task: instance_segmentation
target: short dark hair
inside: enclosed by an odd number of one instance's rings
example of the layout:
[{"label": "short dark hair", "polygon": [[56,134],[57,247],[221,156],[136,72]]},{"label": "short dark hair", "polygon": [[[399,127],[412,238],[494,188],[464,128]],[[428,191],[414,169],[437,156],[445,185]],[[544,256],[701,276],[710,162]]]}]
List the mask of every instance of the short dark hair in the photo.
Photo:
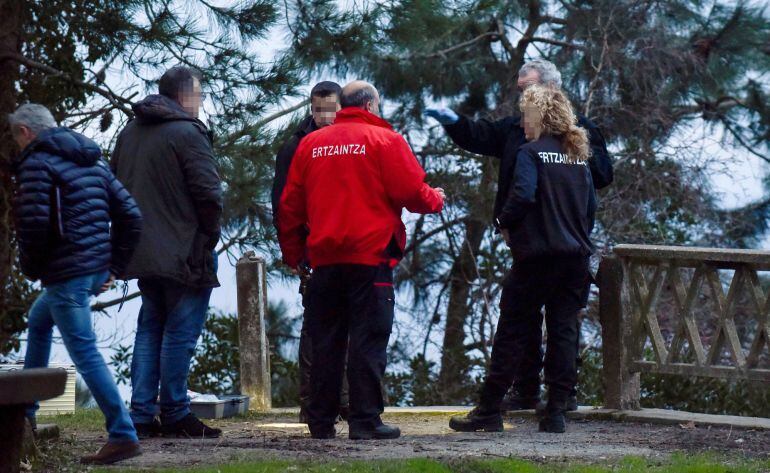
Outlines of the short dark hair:
[{"label": "short dark hair", "polygon": [[342,90],[341,86],[338,83],[330,81],[323,81],[316,84],[311,90],[310,97],[315,97],[324,98],[333,95],[340,97]]},{"label": "short dark hair", "polygon": [[179,91],[183,88],[192,88],[193,79],[202,80],[202,74],[198,69],[183,65],[177,65],[166,71],[161,77],[158,82],[158,93],[173,99],[177,99],[179,95]]},{"label": "short dark hair", "polygon": [[373,86],[369,85],[361,87],[354,91],[346,94],[343,92],[340,97],[340,102],[341,108],[354,107],[363,108],[367,102],[374,100],[376,97],[376,91]]}]

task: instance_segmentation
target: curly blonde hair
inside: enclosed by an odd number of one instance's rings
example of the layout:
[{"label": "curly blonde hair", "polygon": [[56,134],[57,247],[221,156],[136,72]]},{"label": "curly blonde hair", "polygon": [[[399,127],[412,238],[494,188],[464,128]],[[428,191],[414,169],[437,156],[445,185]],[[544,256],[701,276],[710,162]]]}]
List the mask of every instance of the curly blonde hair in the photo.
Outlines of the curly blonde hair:
[{"label": "curly blonde hair", "polygon": [[532,107],[539,112],[541,134],[551,135],[560,140],[571,163],[581,163],[589,159],[591,154],[586,129],[577,126],[577,118],[569,100],[563,91],[557,88],[539,85],[531,85],[524,90],[520,102],[520,108],[523,112],[526,107]]}]

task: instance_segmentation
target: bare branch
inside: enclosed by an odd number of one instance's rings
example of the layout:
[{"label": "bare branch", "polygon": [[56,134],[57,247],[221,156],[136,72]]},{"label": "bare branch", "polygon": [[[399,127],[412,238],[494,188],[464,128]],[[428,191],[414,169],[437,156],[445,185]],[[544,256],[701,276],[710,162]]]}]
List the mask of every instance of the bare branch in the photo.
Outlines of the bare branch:
[{"label": "bare branch", "polygon": [[563,25],[567,25],[568,21],[565,19],[547,15],[545,15],[541,17],[542,20],[547,23],[551,23]]},{"label": "bare branch", "polygon": [[446,222],[439,226],[424,234],[419,236],[421,237],[411,243],[405,248],[404,253],[405,254],[412,252],[415,248],[435,235],[440,233],[458,224],[465,222],[467,218],[463,217]]},{"label": "bare branch", "polygon": [[553,39],[541,37],[534,37],[534,36],[529,39],[530,42],[536,42],[554,45],[584,51],[586,50],[586,47],[581,45]]},{"label": "bare branch", "polygon": [[38,69],[56,77],[60,77],[78,86],[103,96],[116,108],[131,116],[134,114],[130,108],[131,102],[105,88],[94,85],[72,77],[68,74],[52,67],[30,59],[20,54],[11,52],[0,54],[0,61],[7,60],[11,60],[19,63],[29,68]]}]

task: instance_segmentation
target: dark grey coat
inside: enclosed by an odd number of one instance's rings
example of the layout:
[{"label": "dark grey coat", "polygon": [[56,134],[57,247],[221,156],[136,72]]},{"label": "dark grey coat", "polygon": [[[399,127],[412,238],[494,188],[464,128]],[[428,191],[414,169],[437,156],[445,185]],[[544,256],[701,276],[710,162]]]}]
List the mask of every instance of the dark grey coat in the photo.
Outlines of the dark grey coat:
[{"label": "dark grey coat", "polygon": [[213,154],[211,137],[205,125],[185,112],[175,101],[160,95],[151,95],[132,107],[137,117],[128,123],[118,137],[111,164],[118,178],[135,198],[144,217],[143,233],[133,258],[126,271],[128,278],[159,278],[168,279],[193,287],[215,287],[219,285],[216,274],[213,251],[220,236],[220,222],[222,211],[222,189]]}]

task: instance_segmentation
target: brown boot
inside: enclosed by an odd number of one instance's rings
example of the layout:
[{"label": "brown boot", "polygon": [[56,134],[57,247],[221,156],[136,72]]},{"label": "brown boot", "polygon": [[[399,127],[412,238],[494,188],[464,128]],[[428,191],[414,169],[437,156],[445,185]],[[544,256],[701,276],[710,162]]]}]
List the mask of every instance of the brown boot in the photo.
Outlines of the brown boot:
[{"label": "brown boot", "polygon": [[107,442],[96,454],[84,456],[80,460],[82,464],[96,464],[100,465],[113,463],[141,455],[140,443],[136,442],[127,442],[115,443]]}]

